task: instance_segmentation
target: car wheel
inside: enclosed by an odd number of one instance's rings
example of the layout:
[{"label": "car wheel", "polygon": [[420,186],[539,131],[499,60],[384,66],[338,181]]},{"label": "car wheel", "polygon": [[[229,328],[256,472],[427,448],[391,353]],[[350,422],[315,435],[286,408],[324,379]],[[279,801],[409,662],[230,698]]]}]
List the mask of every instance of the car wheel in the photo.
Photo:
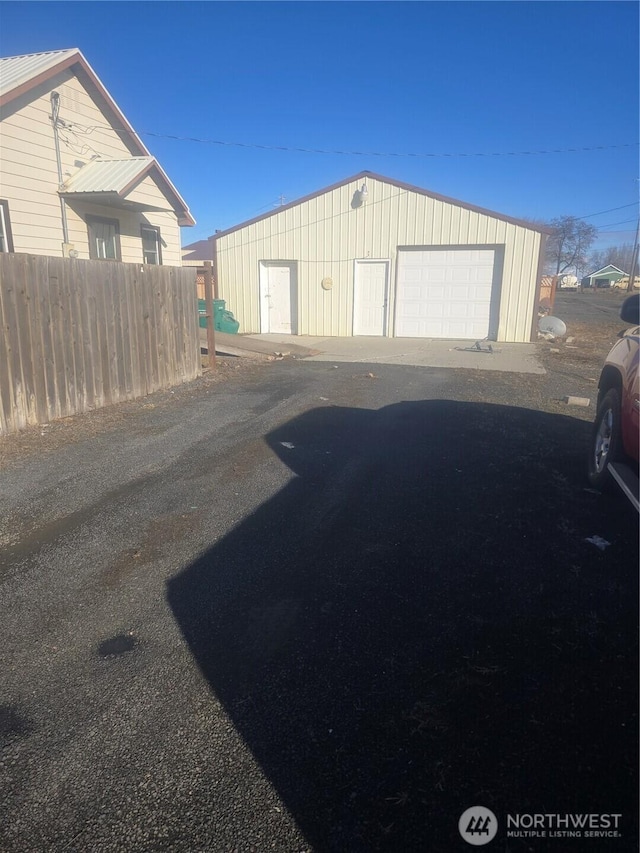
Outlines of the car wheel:
[{"label": "car wheel", "polygon": [[588,474],[591,484],[601,489],[608,488],[613,482],[607,465],[621,460],[621,406],[619,392],[613,387],[604,396],[600,405],[593,427],[589,458]]}]

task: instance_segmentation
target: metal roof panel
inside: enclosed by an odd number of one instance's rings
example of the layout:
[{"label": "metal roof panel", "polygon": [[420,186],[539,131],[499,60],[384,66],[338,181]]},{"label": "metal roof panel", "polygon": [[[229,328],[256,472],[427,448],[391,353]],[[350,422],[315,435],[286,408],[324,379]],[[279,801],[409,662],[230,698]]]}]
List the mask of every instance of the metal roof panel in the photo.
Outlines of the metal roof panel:
[{"label": "metal roof panel", "polygon": [[71,48],[62,50],[0,58],[0,96],[18,87],[63,61],[79,53],[78,48]]},{"label": "metal roof panel", "polygon": [[96,160],[84,166],[74,175],[67,179],[62,188],[65,193],[113,192],[121,194],[151,166],[155,164],[155,157],[135,157],[126,159],[110,160]]}]

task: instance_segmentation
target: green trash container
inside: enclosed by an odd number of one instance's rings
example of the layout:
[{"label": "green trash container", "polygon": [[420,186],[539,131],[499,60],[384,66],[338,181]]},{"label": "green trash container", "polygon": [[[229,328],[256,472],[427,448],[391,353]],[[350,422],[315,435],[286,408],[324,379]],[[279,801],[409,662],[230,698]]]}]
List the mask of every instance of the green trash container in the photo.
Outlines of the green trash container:
[{"label": "green trash container", "polygon": [[198,302],[199,324],[200,328],[206,328],[206,301],[203,299],[199,299]]},{"label": "green trash container", "polygon": [[[233,334],[237,334],[239,329],[239,323],[234,317],[232,312],[226,310],[226,304],[225,300],[219,299],[212,299],[213,307],[214,329],[217,331]],[[206,328],[207,321],[206,314],[206,302],[203,298],[198,300],[199,320],[199,327]]]},{"label": "green trash container", "polygon": [[233,316],[232,312],[225,310],[216,311],[214,318],[214,328],[218,331],[233,334],[237,334],[239,329],[239,323]]}]

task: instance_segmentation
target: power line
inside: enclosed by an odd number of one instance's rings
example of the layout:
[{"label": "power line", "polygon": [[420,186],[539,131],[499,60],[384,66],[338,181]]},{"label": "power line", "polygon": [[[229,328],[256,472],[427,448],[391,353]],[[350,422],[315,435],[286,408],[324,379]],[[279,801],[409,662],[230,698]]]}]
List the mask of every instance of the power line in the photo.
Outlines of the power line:
[{"label": "power line", "polygon": [[115,128],[97,125],[86,127],[76,125],[81,132],[88,135],[97,129],[114,129],[118,132],[132,136],[144,136],[228,147],[236,147],[260,150],[335,155],[385,157],[434,158],[481,157],[518,156],[537,155],[559,153],[570,153],[628,148],[637,147],[640,142],[601,146],[589,146],[585,147],[546,149],[523,151],[489,152],[390,152],[305,148],[300,147],[267,145],[255,143],[248,143],[165,134],[149,131],[133,131],[126,128]]},{"label": "power line", "polygon": [[[633,206],[637,206],[640,202],[636,201],[635,202],[606,210],[600,212],[574,218],[581,219],[585,219],[590,218],[610,212],[619,210]],[[602,227],[607,227],[606,225]]]},{"label": "power line", "polygon": [[[69,123],[65,126],[78,138],[74,130],[83,135],[89,135],[97,129],[112,129],[119,133],[135,136],[143,135],[160,138],[214,145],[289,152],[360,156],[434,158],[518,156],[537,155],[556,153],[569,153],[637,147],[640,143],[629,143],[606,146],[592,146],[576,148],[550,149],[527,151],[495,152],[419,153],[379,152],[368,152],[302,148],[285,146],[273,146],[251,143],[242,143],[192,137],[184,137],[147,131],[136,132],[126,128],[118,128],[96,125],[88,127],[73,123]],[[575,218],[581,220],[637,205],[638,201],[628,204]],[[634,221],[635,219],[598,227],[602,229]],[[279,196],[279,206],[283,206],[285,197]]]},{"label": "power line", "polygon": [[616,226],[622,224],[626,224],[632,222],[636,222],[636,218],[634,216],[634,218],[627,220],[621,221],[616,223],[612,223],[602,226],[598,226],[599,229],[604,228],[606,228]]},{"label": "power line", "polygon": [[333,155],[384,157],[434,158],[479,157],[515,156],[538,155],[560,153],[571,153],[637,147],[640,143],[634,143],[604,146],[594,146],[573,148],[546,149],[526,151],[490,152],[389,152],[363,151],[352,151],[325,149],[317,149],[283,146],[273,146],[260,144],[235,142],[160,134],[147,131],[139,131],[140,135],[206,144],[262,150]]}]

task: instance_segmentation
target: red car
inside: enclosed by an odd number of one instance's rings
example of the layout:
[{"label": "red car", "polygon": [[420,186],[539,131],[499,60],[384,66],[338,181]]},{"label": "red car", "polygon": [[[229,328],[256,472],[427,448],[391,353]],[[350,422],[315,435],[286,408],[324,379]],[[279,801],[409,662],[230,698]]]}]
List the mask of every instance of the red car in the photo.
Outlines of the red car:
[{"label": "red car", "polygon": [[591,483],[598,488],[605,489],[617,483],[640,513],[638,468],[640,437],[640,387],[639,370],[640,348],[640,294],[634,294],[623,302],[620,313],[621,319],[632,326],[625,331],[609,353],[599,379],[597,413],[593,429],[589,457],[588,472]]}]

